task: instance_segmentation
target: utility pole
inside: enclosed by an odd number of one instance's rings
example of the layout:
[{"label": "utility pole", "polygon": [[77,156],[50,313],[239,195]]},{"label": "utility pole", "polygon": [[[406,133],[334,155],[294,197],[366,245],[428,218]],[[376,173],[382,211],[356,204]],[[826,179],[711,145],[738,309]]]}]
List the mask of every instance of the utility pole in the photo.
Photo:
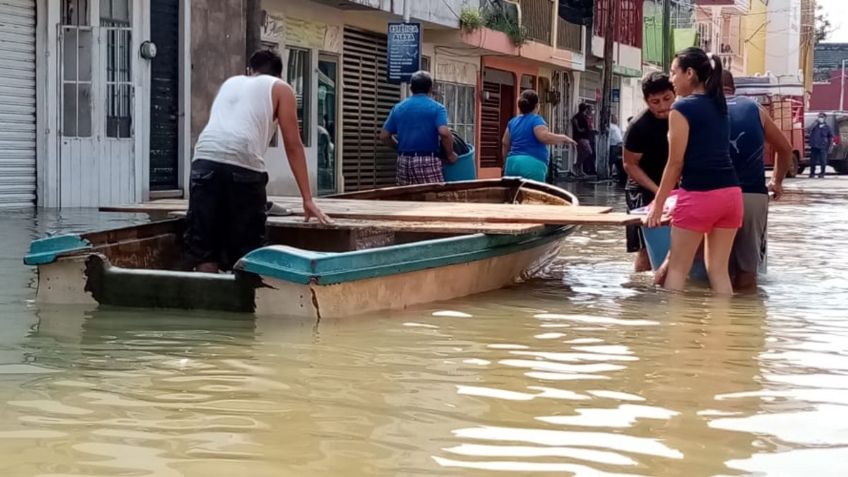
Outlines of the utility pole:
[{"label": "utility pole", "polygon": [[672,34],[671,23],[671,0],[663,0],[662,23],[663,28],[662,37],[662,44],[663,52],[662,50],[663,72],[670,72],[671,62],[671,39]]},{"label": "utility pole", "polygon": [[840,94],[840,111],[845,111],[845,105],[844,101],[845,95],[845,86],[846,64],[847,60],[843,59],[841,63],[841,71]]},{"label": "utility pole", "polygon": [[599,179],[609,179],[609,129],[611,110],[613,66],[613,55],[615,39],[615,23],[619,0],[606,0],[606,11],[604,37],[604,59],[600,123],[599,121],[600,133],[596,146],[596,171]]},{"label": "utility pole", "polygon": [[[403,0],[403,23],[410,23],[411,19],[411,0]],[[401,95],[402,99],[410,96],[410,87],[408,82],[403,82],[401,86]]]},{"label": "utility pole", "polygon": [[246,42],[245,44],[246,50],[245,65],[252,54],[261,48],[261,34],[263,18],[261,4],[261,0],[247,0],[245,3],[245,17]]}]

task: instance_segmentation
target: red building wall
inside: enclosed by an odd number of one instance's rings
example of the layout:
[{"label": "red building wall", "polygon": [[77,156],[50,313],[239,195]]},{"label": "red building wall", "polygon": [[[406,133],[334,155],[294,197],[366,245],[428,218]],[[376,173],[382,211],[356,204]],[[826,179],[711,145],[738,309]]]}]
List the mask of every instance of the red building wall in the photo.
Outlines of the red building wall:
[{"label": "red building wall", "polygon": [[814,83],[811,97],[809,111],[830,111],[848,109],[848,70],[846,70],[845,87],[845,108],[840,106],[840,91],[842,70],[836,70],[832,72],[830,83]]}]

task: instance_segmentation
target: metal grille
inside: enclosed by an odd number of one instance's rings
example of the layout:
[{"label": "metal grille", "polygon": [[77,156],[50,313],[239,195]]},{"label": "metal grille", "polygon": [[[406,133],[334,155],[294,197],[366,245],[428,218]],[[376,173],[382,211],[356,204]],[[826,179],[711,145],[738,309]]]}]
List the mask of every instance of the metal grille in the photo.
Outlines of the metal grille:
[{"label": "metal grille", "polygon": [[[551,86],[554,91],[559,91],[561,95],[559,103],[552,108],[551,129],[554,133],[565,134],[570,135],[570,110],[572,89],[571,74],[563,71],[555,71],[552,76],[551,82]],[[551,177],[554,179],[565,177],[573,164],[575,154],[573,146],[553,146],[551,153]]]},{"label": "metal grille", "polygon": [[0,208],[33,206],[35,195],[36,134],[35,113],[36,109],[35,48],[35,31],[36,17],[35,2],[28,0],[4,0],[0,5],[0,87]]},{"label": "metal grille", "polygon": [[535,41],[549,45],[552,44],[552,17],[555,13],[553,9],[554,5],[551,0],[521,0],[521,19],[522,25],[526,31],[529,38]]},{"label": "metal grille", "polygon": [[344,29],[342,128],[342,167],[346,192],[394,185],[396,181],[396,153],[379,142],[378,133],[392,108],[400,98],[400,86],[387,82],[387,36],[351,28]]},{"label": "metal grille", "polygon": [[557,31],[557,48],[579,53],[583,53],[583,27],[560,19]]}]

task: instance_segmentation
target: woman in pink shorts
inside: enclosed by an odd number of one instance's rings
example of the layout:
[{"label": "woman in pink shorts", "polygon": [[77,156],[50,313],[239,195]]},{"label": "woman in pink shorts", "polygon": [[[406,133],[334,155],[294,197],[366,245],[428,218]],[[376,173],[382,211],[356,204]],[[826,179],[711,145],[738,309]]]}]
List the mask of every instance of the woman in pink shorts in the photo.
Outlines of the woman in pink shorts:
[{"label": "woman in pink shorts", "polygon": [[741,227],[743,216],[743,197],[730,155],[729,120],[722,84],[722,67],[720,59],[713,54],[711,58],[700,48],[688,48],[676,54],[672,66],[671,79],[679,98],[673,105],[669,118],[669,159],[651,212],[644,220],[649,227],[656,227],[661,224],[663,207],[672,190],[680,183],[676,205],[672,214],[671,244],[664,287],[671,290],[682,290],[701,242],[705,240],[705,262],[711,286],[715,294],[732,295],[733,291],[728,271],[729,257],[737,230]]}]

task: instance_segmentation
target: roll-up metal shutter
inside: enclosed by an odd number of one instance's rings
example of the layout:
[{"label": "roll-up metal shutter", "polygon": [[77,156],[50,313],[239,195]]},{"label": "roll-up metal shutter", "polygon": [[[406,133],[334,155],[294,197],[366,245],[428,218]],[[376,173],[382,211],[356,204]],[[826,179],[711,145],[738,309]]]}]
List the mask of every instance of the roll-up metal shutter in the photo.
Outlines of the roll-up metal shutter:
[{"label": "roll-up metal shutter", "polygon": [[392,107],[400,100],[400,86],[387,82],[387,40],[385,35],[346,27],[344,31],[343,59],[342,142],[342,163],[345,191],[354,191],[396,185],[396,153],[379,142],[378,134]]},{"label": "roll-up metal shutter", "polygon": [[29,0],[3,0],[0,4],[0,208],[28,207],[34,205],[36,182],[36,65],[35,47],[36,43],[36,2]]}]

